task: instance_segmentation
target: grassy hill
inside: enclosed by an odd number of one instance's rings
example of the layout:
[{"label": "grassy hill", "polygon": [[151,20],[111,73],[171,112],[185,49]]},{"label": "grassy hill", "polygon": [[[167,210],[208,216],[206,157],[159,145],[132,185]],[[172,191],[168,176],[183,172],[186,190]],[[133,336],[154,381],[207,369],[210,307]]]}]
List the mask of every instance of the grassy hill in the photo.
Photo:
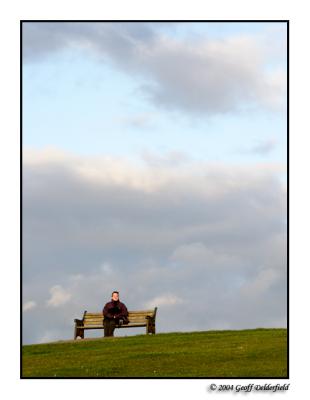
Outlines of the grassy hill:
[{"label": "grassy hill", "polygon": [[215,331],[180,333],[164,333],[153,335],[139,335],[133,336],[58,342],[46,344],[30,345],[23,346],[22,353],[22,377],[207,377],[267,377],[272,378],[287,377],[287,334],[286,329],[256,329],[237,331]]}]

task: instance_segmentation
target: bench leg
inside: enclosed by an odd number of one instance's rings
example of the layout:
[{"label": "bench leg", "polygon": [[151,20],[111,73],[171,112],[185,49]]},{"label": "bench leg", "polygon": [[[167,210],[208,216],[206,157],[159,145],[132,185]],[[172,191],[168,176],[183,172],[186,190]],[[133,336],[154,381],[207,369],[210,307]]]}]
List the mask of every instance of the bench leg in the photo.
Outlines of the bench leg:
[{"label": "bench leg", "polygon": [[84,334],[85,330],[83,329],[79,329],[78,332],[78,336],[82,337],[80,338],[83,339],[84,339]]},{"label": "bench leg", "polygon": [[77,338],[77,337],[81,337],[81,339],[84,339],[84,329],[80,329],[79,327],[75,326],[74,333],[74,340],[78,339]]},{"label": "bench leg", "polygon": [[146,334],[155,334],[155,322],[149,319],[147,325],[146,330]]}]

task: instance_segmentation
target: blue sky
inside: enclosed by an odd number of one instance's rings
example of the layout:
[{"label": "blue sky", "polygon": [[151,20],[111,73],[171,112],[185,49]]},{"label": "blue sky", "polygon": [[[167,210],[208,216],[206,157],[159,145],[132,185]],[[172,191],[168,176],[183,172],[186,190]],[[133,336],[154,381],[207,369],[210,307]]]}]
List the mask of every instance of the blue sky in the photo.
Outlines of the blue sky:
[{"label": "blue sky", "polygon": [[[130,310],[158,307],[158,332],[286,326],[286,153],[286,26],[282,23],[86,23],[23,23],[23,342],[33,343],[72,338],[72,319],[81,317],[83,310],[100,311],[113,290],[118,290]],[[193,314],[193,295],[197,303],[197,312]]]},{"label": "blue sky", "polygon": [[[86,50],[77,47],[73,49],[69,46],[58,52],[52,52],[38,62],[31,60],[25,63],[23,71],[23,96],[24,104],[23,137],[24,146],[35,148],[52,146],[82,154],[108,154],[139,159],[144,151],[159,153],[166,152],[181,152],[196,160],[221,161],[240,163],[263,161],[285,162],[286,134],[286,122],[285,109],[274,110],[259,106],[245,111],[229,111],[222,113],[194,115],[183,110],[173,110],[153,104],[139,88],[147,80],[143,74],[126,72],[126,68],[118,68],[109,60],[103,61]],[[156,33],[164,31],[168,37],[178,41],[186,40],[195,42],[195,34],[209,40],[246,35],[256,38],[263,37],[274,30],[273,40],[284,52],[276,57],[266,57],[263,67],[272,70],[280,67],[284,72],[286,67],[285,50],[285,24],[247,23],[179,23],[175,25],[151,24]],[[27,30],[27,23],[23,28]]]}]

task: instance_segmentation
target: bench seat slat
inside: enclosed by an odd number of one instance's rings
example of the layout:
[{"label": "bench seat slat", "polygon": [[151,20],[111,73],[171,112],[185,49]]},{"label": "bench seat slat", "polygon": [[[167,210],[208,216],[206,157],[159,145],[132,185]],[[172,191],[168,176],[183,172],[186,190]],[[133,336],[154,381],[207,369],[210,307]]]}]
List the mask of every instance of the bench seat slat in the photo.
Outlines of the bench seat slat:
[{"label": "bench seat slat", "polygon": [[[147,315],[143,316],[130,316],[129,314],[128,319],[131,320],[144,320],[148,318],[153,318],[154,316]],[[99,321],[103,321],[104,319],[104,317],[99,317],[101,318],[95,318],[89,319],[90,318],[85,318],[82,320],[90,323]]]},{"label": "bench seat slat", "polygon": [[[95,325],[103,325],[104,321],[105,320],[99,320],[90,323],[87,321],[83,321],[82,325],[92,326]],[[147,319],[131,319],[130,318],[129,323],[147,323]]]},{"label": "bench seat slat", "polygon": [[[129,319],[145,319],[147,317],[153,317],[153,315],[147,315],[149,314],[143,315],[130,315],[129,313],[128,318]],[[99,317],[91,317],[93,318],[88,317],[84,317],[83,321],[96,321],[103,320],[104,317],[102,315]]]},{"label": "bench seat slat", "polygon": [[[144,327],[147,325],[145,324],[140,323],[130,324],[130,323],[125,325],[119,326],[116,327],[119,328],[136,327]],[[82,329],[104,329],[103,325],[94,325],[92,326],[86,325],[82,326],[80,326],[77,328]]]},{"label": "bench seat slat", "polygon": [[[89,324],[95,323],[95,324],[99,322],[99,323],[103,321],[104,319],[102,316],[101,318],[91,319],[84,318],[83,322]],[[128,317],[129,321],[145,321],[147,316],[142,316],[136,317],[130,316]],[[149,317],[151,317],[150,315]]]},{"label": "bench seat slat", "polygon": [[101,319],[91,320],[83,320],[84,323],[88,323],[91,324],[96,323],[94,324],[98,323],[102,323],[103,319],[102,317]]},{"label": "bench seat slat", "polygon": [[[151,311],[128,311],[129,315],[152,315],[154,314],[154,310],[149,310]],[[85,317],[97,317],[102,316],[102,313],[94,313],[86,312]]]},{"label": "bench seat slat", "polygon": [[[105,320],[102,317],[101,319],[91,320],[87,320],[87,319],[82,322],[86,323],[90,323],[89,324],[95,323],[95,324],[99,322],[100,323]],[[129,321],[144,321],[148,319],[145,317],[133,318],[135,317],[128,317]]]},{"label": "bench seat slat", "polygon": [[[140,315],[138,316],[130,315],[129,314],[128,319],[145,319],[147,317],[153,317],[150,315]],[[84,321],[88,321],[90,322],[95,321],[99,321],[104,319],[104,318],[102,315],[101,317],[91,318],[84,318]]]}]

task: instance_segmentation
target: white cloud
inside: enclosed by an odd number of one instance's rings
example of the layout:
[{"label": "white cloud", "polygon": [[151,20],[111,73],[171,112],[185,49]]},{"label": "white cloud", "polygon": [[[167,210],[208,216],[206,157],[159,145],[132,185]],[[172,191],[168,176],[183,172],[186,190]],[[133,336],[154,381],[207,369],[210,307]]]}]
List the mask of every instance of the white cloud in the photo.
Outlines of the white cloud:
[{"label": "white cloud", "polygon": [[161,168],[174,167],[178,167],[183,166],[189,163],[190,159],[188,155],[183,152],[175,151],[171,151],[163,154],[159,154],[145,150],[142,153],[142,158],[148,166],[152,167]]},{"label": "white cloud", "polygon": [[208,249],[205,245],[199,242],[195,243],[193,243],[187,244],[180,246],[176,249],[174,251],[171,257],[172,260],[176,261],[193,262],[191,261],[200,262],[207,262],[205,261],[211,258],[215,259],[215,256],[212,250]]},{"label": "white cloud", "polygon": [[23,304],[23,312],[29,311],[35,308],[37,305],[35,301],[29,301]]},{"label": "white cloud", "polygon": [[109,275],[113,274],[113,268],[110,263],[106,262],[104,262],[101,266],[101,270],[104,274]]},{"label": "white cloud", "polygon": [[77,282],[83,280],[85,278],[83,274],[77,274],[70,276],[70,280],[74,282]]},{"label": "white cloud", "polygon": [[153,114],[149,113],[141,113],[131,116],[125,116],[119,119],[122,125],[140,129],[152,128],[154,125],[154,121],[153,123],[154,118]]},{"label": "white cloud", "polygon": [[142,87],[149,95],[151,100],[159,106],[191,112],[207,114],[225,113],[231,111],[236,111],[261,106],[274,109],[281,107],[285,104],[285,72],[281,70],[267,72],[265,65],[267,61],[264,47],[258,37],[242,35],[219,40],[213,39],[203,39],[194,41],[180,42],[167,37],[158,40],[152,49],[145,51],[138,62],[145,74],[149,74],[155,82],[146,84]]},{"label": "white cloud", "polygon": [[[124,187],[147,192],[156,192],[172,184],[183,192],[185,183],[188,189],[193,189],[216,196],[223,194],[223,190],[247,186],[252,181],[258,182],[285,172],[286,166],[281,163],[257,163],[253,165],[236,165],[232,168],[227,163],[216,163],[194,162],[185,153],[171,152],[161,155],[145,151],[142,156],[148,168],[143,168],[138,164],[131,162],[126,158],[102,156],[96,156],[90,157],[77,155],[51,147],[40,149],[24,149],[23,164],[32,175],[43,176],[39,169],[44,167],[44,174],[55,174],[59,168],[65,176],[76,179],[90,186],[97,185],[103,187],[111,185],[119,188]],[[217,179],[221,179],[225,185],[217,185]],[[35,182],[30,180],[26,182],[31,185]],[[179,165],[174,169],[169,167]]]},{"label": "white cloud", "polygon": [[39,338],[38,337],[37,343],[46,343],[53,342],[59,340],[59,336],[60,332],[56,330],[52,329],[47,331]]},{"label": "white cloud", "polygon": [[154,298],[145,303],[145,305],[147,309],[151,309],[155,307],[160,307],[162,308],[169,307],[177,305],[184,303],[184,300],[183,300],[179,297],[171,293],[166,293],[168,294],[164,294],[157,296]]},{"label": "white cloud", "polygon": [[246,297],[250,297],[262,295],[271,288],[273,284],[278,282],[279,278],[279,272],[274,268],[268,268],[262,270],[258,272],[257,276],[252,280],[251,280],[244,285],[241,290],[242,295],[245,295]]},{"label": "white cloud", "polygon": [[277,145],[277,141],[273,138],[270,139],[265,141],[262,141],[247,149],[239,149],[238,153],[243,154],[251,154],[264,156],[270,153],[275,149]]},{"label": "white cloud", "polygon": [[51,296],[49,300],[47,302],[47,306],[50,307],[58,307],[65,304],[66,303],[70,300],[71,296],[71,294],[64,289],[59,285],[56,285],[51,288],[50,289]]}]

